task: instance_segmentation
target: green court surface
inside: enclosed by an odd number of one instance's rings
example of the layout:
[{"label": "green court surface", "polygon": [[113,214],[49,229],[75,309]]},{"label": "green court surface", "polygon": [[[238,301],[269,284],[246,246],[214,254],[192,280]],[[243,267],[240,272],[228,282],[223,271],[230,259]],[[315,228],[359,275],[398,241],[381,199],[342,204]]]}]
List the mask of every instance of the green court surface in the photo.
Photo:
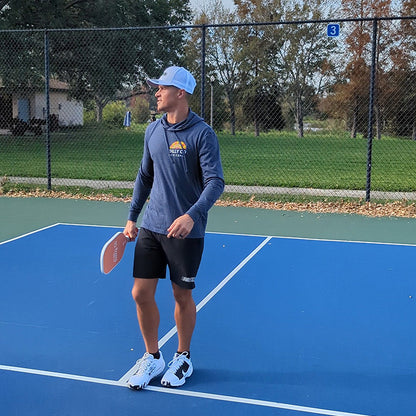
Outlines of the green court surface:
[{"label": "green court surface", "polygon": [[[416,243],[416,218],[378,218],[349,214],[320,214],[304,212],[271,210],[247,208],[221,207],[214,206],[210,212],[207,231],[216,232],[326,239],[412,244]],[[127,217],[128,203],[62,199],[36,198],[18,198],[0,197],[0,241],[4,241],[42,227],[61,222],[66,223],[100,225],[124,226]]]}]

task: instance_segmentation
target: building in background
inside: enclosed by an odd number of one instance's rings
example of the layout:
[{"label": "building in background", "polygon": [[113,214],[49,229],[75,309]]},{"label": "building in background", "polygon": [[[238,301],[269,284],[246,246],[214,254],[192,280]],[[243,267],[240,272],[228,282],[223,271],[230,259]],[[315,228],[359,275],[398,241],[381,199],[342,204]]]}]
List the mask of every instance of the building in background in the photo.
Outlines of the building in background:
[{"label": "building in background", "polygon": [[[83,125],[83,106],[82,102],[69,99],[69,85],[64,82],[55,79],[51,79],[49,88],[50,94],[50,114],[55,116],[58,122],[59,126],[76,126]],[[19,92],[12,94],[12,117],[28,123],[31,119],[42,120],[46,120],[46,99],[44,91],[39,91],[26,89],[25,91]]]}]

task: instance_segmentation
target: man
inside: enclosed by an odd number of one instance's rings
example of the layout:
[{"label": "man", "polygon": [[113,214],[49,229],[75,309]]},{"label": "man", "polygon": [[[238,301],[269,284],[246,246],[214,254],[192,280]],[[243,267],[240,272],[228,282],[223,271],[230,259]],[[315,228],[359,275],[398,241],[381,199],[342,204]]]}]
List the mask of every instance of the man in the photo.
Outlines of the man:
[{"label": "man", "polygon": [[[151,87],[157,87],[157,111],[165,113],[162,118],[150,124],[145,133],[143,158],[136,180],[127,223],[123,233],[132,240],[138,236],[135,250],[133,270],[134,281],[132,295],[136,303],[137,315],[146,350],[145,354],[138,362],[138,369],[128,382],[131,388],[138,389],[146,387],[150,381],[164,371],[165,362],[158,346],[159,311],[154,297],[159,279],[164,279],[168,266],[175,303],[174,315],[178,337],[178,349],[161,381],[164,386],[182,386],[193,371],[190,353],[190,346],[196,320],[196,309],[192,294],[202,254],[208,211],[222,193],[224,184],[218,141],[214,131],[198,116],[189,109],[188,99],[197,84],[194,78],[185,68],[173,66],[166,69],[160,78],[146,80]],[[149,195],[150,199],[145,211],[139,233],[136,225],[137,218]]]}]

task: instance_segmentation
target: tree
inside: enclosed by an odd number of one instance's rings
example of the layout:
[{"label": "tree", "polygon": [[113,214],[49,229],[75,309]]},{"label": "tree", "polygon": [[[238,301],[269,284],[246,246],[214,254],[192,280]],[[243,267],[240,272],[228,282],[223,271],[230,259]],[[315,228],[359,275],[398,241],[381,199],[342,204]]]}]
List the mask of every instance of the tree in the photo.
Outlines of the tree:
[{"label": "tree", "polygon": [[[219,91],[225,94],[230,116],[231,133],[235,135],[236,118],[235,109],[240,81],[240,72],[235,41],[236,33],[239,30],[234,26],[207,27],[205,45],[206,72],[210,80],[211,77],[215,86],[214,92],[216,96],[215,105],[215,111],[224,115],[226,112],[223,105],[218,104],[223,101],[223,97],[218,96]],[[235,16],[226,9],[220,0],[214,0],[211,4],[205,7],[195,21],[197,25],[206,24],[231,24],[235,23]],[[200,64],[200,55],[199,51],[200,47],[201,29],[192,30],[186,49],[189,61],[189,66],[197,70]],[[220,117],[214,117],[215,121]]]},{"label": "tree", "polygon": [[369,88],[370,68],[362,58],[348,63],[345,69],[339,77],[334,86],[332,86],[330,93],[321,99],[319,107],[325,113],[337,119],[343,119],[347,128],[350,132],[352,138],[357,137],[357,133],[360,132],[366,135],[368,124],[369,92]]},{"label": "tree", "polygon": [[[351,128],[351,137],[355,137],[358,131],[362,132],[365,138],[367,135],[368,123],[364,123],[361,115],[368,112],[368,98],[364,98],[363,91],[368,92],[369,88],[372,44],[372,22],[358,21],[350,24],[351,29],[346,38],[348,60],[344,75],[348,82],[344,86],[345,94],[350,97],[350,106],[353,110],[352,119],[349,124]],[[376,76],[374,106],[378,138],[381,137],[384,101],[382,94],[384,82],[384,75],[383,64],[390,62],[382,57],[388,56],[392,38],[389,22],[378,22],[378,32],[376,48]],[[341,11],[346,17],[363,18],[370,16],[389,16],[391,9],[391,0],[342,0],[342,6]]]},{"label": "tree", "polygon": [[[275,81],[270,75],[267,57],[270,39],[268,38],[267,33],[275,30],[275,26],[248,25],[242,27],[238,32],[236,40],[237,48],[239,52],[238,59],[240,70],[240,79],[241,91],[243,102],[260,103],[262,100],[261,95],[265,94],[270,96],[278,90],[275,85]],[[253,21],[258,22],[267,22],[280,19],[282,15],[275,11],[281,8],[275,8],[274,0],[265,2],[254,0],[236,0],[237,12],[241,21],[249,23]],[[258,105],[242,104],[246,111],[251,111],[251,114],[245,114],[246,120],[252,120],[254,124],[255,134],[258,137],[262,123],[262,110]],[[282,97],[274,97],[277,99]]]},{"label": "tree", "polygon": [[0,2],[0,24],[2,29],[57,29],[61,28],[122,27],[147,26],[178,25],[190,18],[189,0],[175,0],[10,0]]},{"label": "tree", "polygon": [[143,123],[147,122],[150,118],[151,114],[147,100],[142,96],[138,96],[135,100],[134,104],[132,107],[132,118],[134,122],[143,124]]},{"label": "tree", "polygon": [[58,32],[51,35],[51,68],[63,80],[71,84],[71,93],[73,97],[82,100],[93,98],[96,102],[97,112],[97,121],[101,120],[102,110],[107,103],[119,97],[123,90],[131,90],[135,85],[144,83],[144,79],[149,75],[153,77],[160,74],[167,65],[180,62],[179,54],[182,46],[183,32],[179,31],[145,29],[143,30],[117,30],[62,33]]},{"label": "tree", "polygon": [[[219,24],[218,26],[206,28],[206,71],[209,76],[214,76],[216,83],[223,89],[227,105],[229,109],[231,132],[234,136],[236,128],[237,121],[245,123],[241,127],[245,127],[250,123],[254,123],[257,136],[260,129],[268,129],[267,124],[281,126],[281,114],[280,107],[276,100],[275,91],[272,84],[265,87],[261,84],[256,67],[260,61],[261,51],[261,39],[256,32],[256,27],[248,25],[241,27],[234,25],[239,17],[229,12],[223,5],[221,1],[216,0],[210,6],[205,8],[196,21],[197,24]],[[199,54],[194,51],[200,37],[200,30],[193,32],[188,45],[187,54],[195,59],[195,66],[199,65]],[[266,122],[267,117],[273,117],[269,110],[276,109],[276,120]],[[247,113],[244,118],[237,118],[237,111],[243,108]],[[268,102],[273,104],[271,108],[264,109],[258,106]]]},{"label": "tree", "polygon": [[[305,114],[310,111],[309,104],[315,102],[314,95],[321,93],[325,83],[324,80],[327,75],[326,70],[331,52],[334,48],[335,44],[321,35],[326,29],[323,24],[288,24],[272,26],[257,26],[251,29],[249,34],[241,38],[241,43],[247,45],[244,51],[248,68],[247,75],[252,81],[248,83],[254,91],[261,91],[262,85],[267,85],[271,88],[280,92],[282,101],[288,106],[294,117],[299,136],[304,137],[303,122]],[[323,6],[324,2],[320,0],[291,2],[283,0],[270,0],[266,1],[252,0],[236,0],[237,9],[240,16],[247,21],[264,21],[277,20],[292,21],[312,19],[316,20],[324,18],[324,13],[329,10]]]},{"label": "tree", "polygon": [[243,108],[248,120],[253,121],[259,130],[266,131],[273,129],[278,130],[282,130],[285,126],[285,121],[283,117],[281,107],[278,101],[279,95],[278,91],[274,94],[268,90],[264,91],[257,90],[255,97],[246,97],[243,104]]},{"label": "tree", "polygon": [[[413,141],[416,140],[416,89],[415,85],[416,75],[416,69],[414,55],[416,44],[416,27],[414,19],[407,19],[399,21],[399,29],[392,34],[392,39],[395,45],[391,48],[390,55],[393,64],[390,69],[387,75],[389,81],[387,85],[386,100],[389,104],[389,108],[392,115],[389,121],[389,126],[394,134],[411,137]],[[416,0],[405,0],[401,5],[401,9],[400,14],[404,16],[414,16],[416,12]]]},{"label": "tree", "polygon": [[[186,22],[190,17],[189,1],[171,0],[42,0],[11,0],[4,3],[0,13],[0,28],[5,29],[36,29],[89,28],[87,32],[54,31],[50,33],[50,51],[51,73],[55,76],[71,85],[71,93],[73,97],[82,100],[94,98],[97,108],[97,120],[101,120],[103,107],[110,101],[116,99],[119,92],[143,80],[149,74],[160,73],[165,66],[179,61],[184,38],[184,31],[174,30],[155,30],[150,27],[175,25]],[[39,55],[38,51],[43,41],[43,35],[29,48],[25,45],[13,44],[13,50],[9,42],[8,48],[0,50],[0,75],[6,85],[11,82],[10,73],[19,73],[21,65],[18,60],[29,59]],[[18,80],[13,80],[14,84],[33,84],[32,78],[39,82],[42,72],[38,70],[36,76],[28,70],[24,70]],[[148,30],[93,30],[93,28],[124,27],[139,27],[149,26]],[[33,36],[30,32],[14,33],[14,40]],[[4,60],[12,55],[12,62]]]},{"label": "tree", "polygon": [[389,116],[387,121],[388,127],[392,134],[399,136],[410,137],[416,141],[416,91],[415,87],[416,77],[416,70],[408,67],[393,68],[387,75],[388,82],[386,86],[385,97],[390,103],[388,108],[389,112]]}]

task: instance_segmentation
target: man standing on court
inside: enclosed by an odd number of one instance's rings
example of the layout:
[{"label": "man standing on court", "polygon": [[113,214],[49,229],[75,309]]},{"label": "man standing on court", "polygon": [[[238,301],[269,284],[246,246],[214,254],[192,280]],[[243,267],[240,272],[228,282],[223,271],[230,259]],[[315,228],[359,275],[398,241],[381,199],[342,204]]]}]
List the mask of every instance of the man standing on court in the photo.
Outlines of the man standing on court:
[{"label": "man standing on court", "polygon": [[[137,315],[146,350],[145,354],[137,363],[137,370],[128,383],[131,388],[138,389],[146,387],[151,380],[161,374],[165,368],[165,362],[158,345],[159,310],[155,300],[156,289],[159,279],[164,279],[168,266],[175,303],[174,317],[176,322],[178,339],[178,348],[161,381],[164,386],[182,386],[193,371],[190,353],[190,346],[196,320],[196,309],[192,294],[203,250],[208,211],[219,197],[224,189],[223,174],[217,137],[211,127],[189,109],[188,99],[197,84],[194,78],[185,68],[173,66],[166,69],[160,78],[146,80],[150,86],[156,88],[157,110],[165,113],[162,118],[148,126],[145,135],[143,156],[135,184],[127,223],[123,234],[133,240],[138,236],[135,250],[133,270],[134,281],[132,295],[136,303]],[[150,199],[144,213],[139,233],[136,226],[137,219],[149,195]]]}]

